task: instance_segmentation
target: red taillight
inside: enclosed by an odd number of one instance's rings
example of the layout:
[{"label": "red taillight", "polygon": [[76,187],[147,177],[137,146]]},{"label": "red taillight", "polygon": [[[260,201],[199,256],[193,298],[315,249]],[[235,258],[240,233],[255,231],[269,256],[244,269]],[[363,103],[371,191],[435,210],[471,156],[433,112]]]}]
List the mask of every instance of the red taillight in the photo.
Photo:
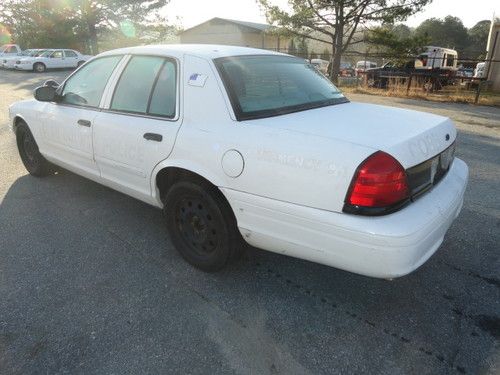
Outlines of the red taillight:
[{"label": "red taillight", "polygon": [[407,178],[405,171],[401,164],[394,158],[388,154],[381,151],[378,151],[366,159],[357,170],[352,182],[346,199],[346,203],[352,206],[373,207],[385,207],[392,206],[409,198],[409,190]]}]

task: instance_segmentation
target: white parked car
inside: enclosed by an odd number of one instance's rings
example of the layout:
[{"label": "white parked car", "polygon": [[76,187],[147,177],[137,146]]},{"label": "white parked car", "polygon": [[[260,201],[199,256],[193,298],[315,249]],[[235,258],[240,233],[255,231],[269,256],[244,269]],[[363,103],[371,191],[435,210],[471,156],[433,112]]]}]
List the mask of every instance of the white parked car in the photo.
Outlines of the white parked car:
[{"label": "white parked car", "polygon": [[16,62],[25,57],[36,57],[40,55],[47,50],[41,49],[28,49],[23,51],[20,55],[6,56],[0,57],[0,67],[7,69],[14,69]]},{"label": "white parked car", "polygon": [[478,62],[474,70],[473,77],[476,78],[485,78],[486,74],[486,62]]},{"label": "white parked car", "polygon": [[172,242],[187,261],[203,270],[212,271],[220,269],[241,250],[243,240],[256,247],[374,277],[391,278],[405,275],[423,264],[439,247],[447,230],[460,211],[468,178],[468,167],[454,153],[457,133],[451,120],[441,116],[396,108],[350,102],[318,71],[302,59],[263,50],[228,46],[192,45],[169,45],[120,49],[101,54],[76,71],[57,87],[52,82],[35,90],[35,99],[15,103],[9,108],[10,121],[23,163],[33,176],[43,176],[50,172],[52,163],[163,209]]},{"label": "white parked car", "polygon": [[50,49],[38,56],[26,57],[19,58],[15,63],[14,68],[20,70],[28,70],[38,72],[43,72],[48,69],[59,68],[75,68],[80,66],[93,56],[83,55],[77,51],[68,49]]},{"label": "white parked car", "polygon": [[358,61],[355,66],[355,71],[357,76],[358,75],[365,73],[368,69],[372,69],[377,67],[377,63],[368,61],[361,60],[363,61]]},{"label": "white parked car", "polygon": [[18,44],[6,44],[1,46],[0,47],[0,57],[7,56],[14,56],[20,54],[22,50],[21,49]]},{"label": "white parked car", "polygon": [[328,70],[328,67],[330,63],[329,61],[321,59],[311,59],[310,62],[313,66],[321,72],[326,75]]}]

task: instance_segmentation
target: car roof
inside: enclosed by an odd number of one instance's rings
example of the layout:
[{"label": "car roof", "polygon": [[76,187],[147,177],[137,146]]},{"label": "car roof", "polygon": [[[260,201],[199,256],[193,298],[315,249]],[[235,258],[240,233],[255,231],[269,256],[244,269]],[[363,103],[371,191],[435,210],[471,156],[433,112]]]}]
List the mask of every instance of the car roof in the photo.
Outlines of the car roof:
[{"label": "car roof", "polygon": [[245,55],[287,55],[278,52],[254,48],[235,46],[205,44],[170,44],[166,45],[153,45],[133,47],[124,48],[108,51],[101,54],[99,56],[122,54],[137,54],[170,55],[180,56],[178,55],[189,54],[212,59],[222,57]]},{"label": "car roof", "polygon": [[424,46],[425,50],[426,53],[436,51],[443,51],[444,53],[453,54],[457,54],[457,51],[453,49],[446,48],[437,46]]}]

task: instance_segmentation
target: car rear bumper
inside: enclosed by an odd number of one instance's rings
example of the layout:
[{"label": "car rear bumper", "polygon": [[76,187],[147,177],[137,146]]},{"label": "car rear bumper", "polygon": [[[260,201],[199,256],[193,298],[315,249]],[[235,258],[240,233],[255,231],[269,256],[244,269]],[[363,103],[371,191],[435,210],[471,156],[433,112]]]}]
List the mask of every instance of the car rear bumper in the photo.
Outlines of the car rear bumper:
[{"label": "car rear bumper", "polygon": [[430,191],[398,212],[378,217],[368,217],[327,211],[301,206],[222,188],[221,189],[231,205],[237,219],[239,229],[246,241],[253,246],[275,252],[320,263],[363,275],[382,278],[393,278],[405,275],[418,268],[434,254],[441,244],[447,231],[460,212],[468,179],[468,166],[461,160],[456,157],[447,175]]}]

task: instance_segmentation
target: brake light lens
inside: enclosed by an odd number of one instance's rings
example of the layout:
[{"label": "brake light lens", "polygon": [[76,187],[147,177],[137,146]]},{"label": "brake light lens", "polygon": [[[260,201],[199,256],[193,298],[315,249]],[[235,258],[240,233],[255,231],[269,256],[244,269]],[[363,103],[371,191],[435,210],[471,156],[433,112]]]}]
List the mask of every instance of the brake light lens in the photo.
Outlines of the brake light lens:
[{"label": "brake light lens", "polygon": [[399,162],[392,156],[382,151],[378,151],[366,159],[358,168],[353,178],[345,201],[347,205],[374,208],[384,208],[394,206],[407,200],[410,195],[408,182],[405,170]]}]

